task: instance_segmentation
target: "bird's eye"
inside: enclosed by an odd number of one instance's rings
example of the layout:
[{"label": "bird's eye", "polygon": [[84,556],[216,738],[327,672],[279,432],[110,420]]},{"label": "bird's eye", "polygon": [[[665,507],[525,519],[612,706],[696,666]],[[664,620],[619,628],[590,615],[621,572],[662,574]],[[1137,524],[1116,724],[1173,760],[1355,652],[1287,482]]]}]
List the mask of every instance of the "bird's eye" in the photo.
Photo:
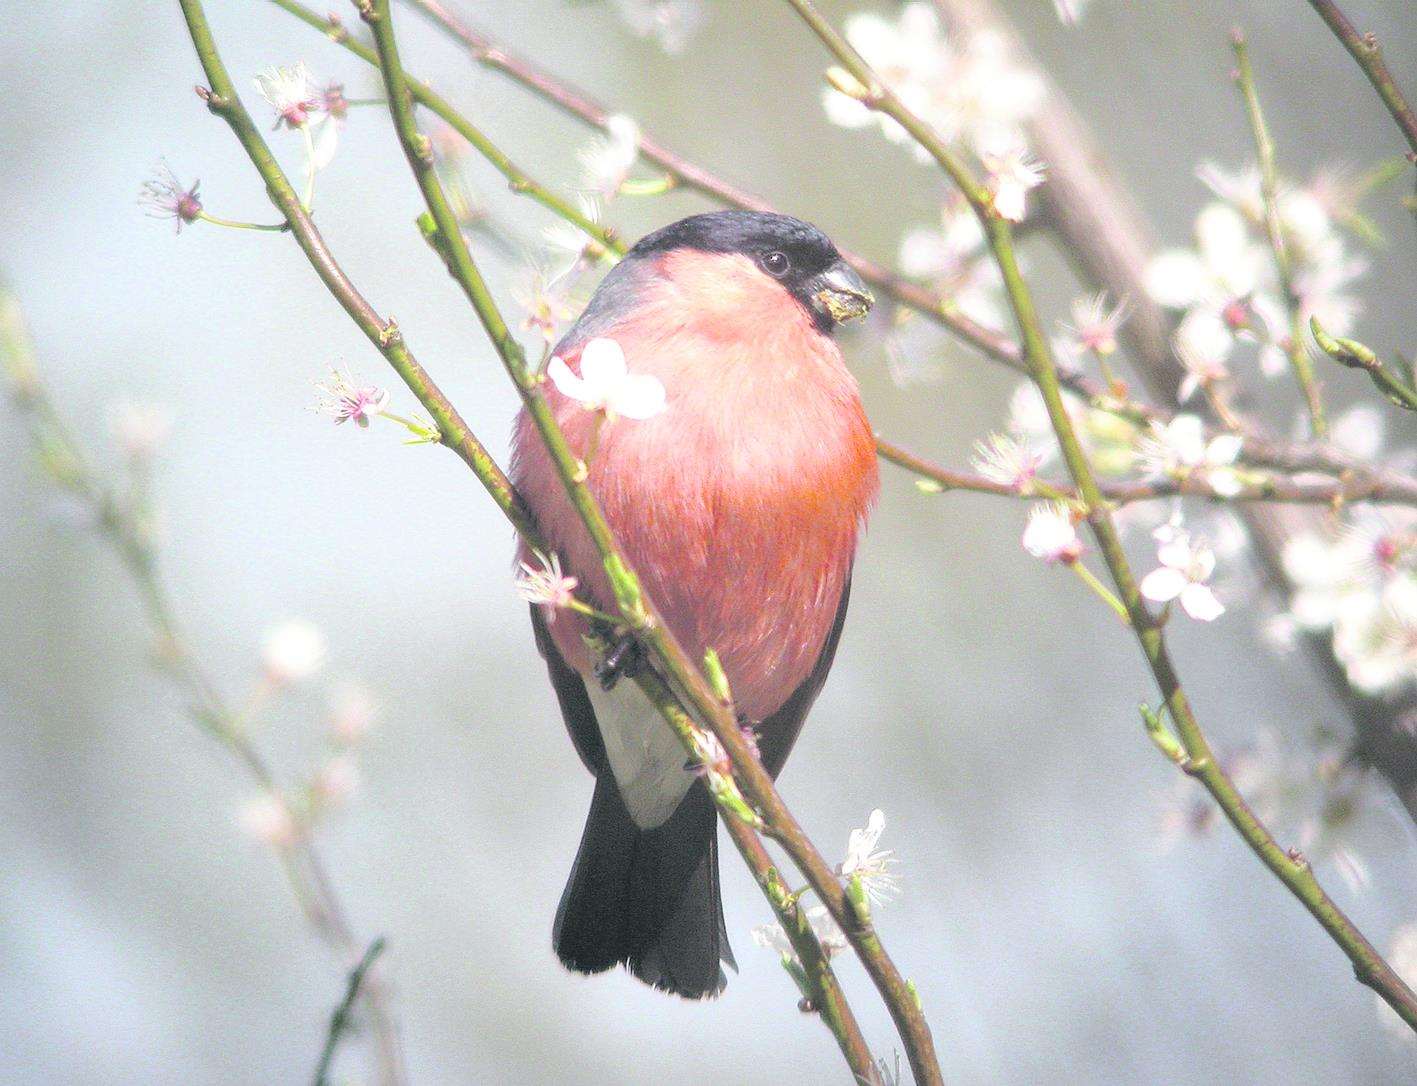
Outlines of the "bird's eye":
[{"label": "bird's eye", "polygon": [[787,274],[791,268],[791,262],[787,255],[780,251],[770,251],[762,256],[761,263],[764,269],[772,276],[780,278]]}]

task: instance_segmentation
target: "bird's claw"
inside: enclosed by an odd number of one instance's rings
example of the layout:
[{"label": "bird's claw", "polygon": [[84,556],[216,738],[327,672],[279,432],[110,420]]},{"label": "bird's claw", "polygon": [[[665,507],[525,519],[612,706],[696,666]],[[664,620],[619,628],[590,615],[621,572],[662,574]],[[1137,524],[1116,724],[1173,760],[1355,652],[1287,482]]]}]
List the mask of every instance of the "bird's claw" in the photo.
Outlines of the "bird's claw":
[{"label": "bird's claw", "polygon": [[594,666],[593,672],[603,690],[610,692],[621,678],[632,678],[638,673],[642,660],[642,653],[638,643],[632,635],[626,634],[617,639],[611,646],[602,660]]}]

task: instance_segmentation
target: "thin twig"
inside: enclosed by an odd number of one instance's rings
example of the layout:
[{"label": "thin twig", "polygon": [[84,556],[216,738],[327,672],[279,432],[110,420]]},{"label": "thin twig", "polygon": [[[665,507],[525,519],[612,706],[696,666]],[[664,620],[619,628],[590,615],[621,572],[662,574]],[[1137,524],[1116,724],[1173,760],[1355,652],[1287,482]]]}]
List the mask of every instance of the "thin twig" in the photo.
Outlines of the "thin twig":
[{"label": "thin twig", "polygon": [[1405,137],[1410,149],[1410,158],[1417,162],[1417,113],[1407,101],[1383,59],[1379,43],[1373,34],[1360,32],[1332,0],[1310,0],[1311,5],[1339,39],[1361,68],[1375,89]]},{"label": "thin twig", "polygon": [[1288,340],[1285,351],[1305,400],[1313,435],[1320,440],[1328,435],[1320,392],[1306,344],[1302,300],[1296,288],[1292,256],[1285,238],[1280,215],[1278,181],[1274,146],[1261,108],[1248,50],[1243,33],[1237,28],[1232,31],[1232,43],[1237,65],[1235,78],[1243,100],[1255,143],[1259,167],[1264,227],[1277,271],[1288,323]]},{"label": "thin twig", "polygon": [[[1198,497],[1217,503],[1275,502],[1336,507],[1359,501],[1411,504],[1411,496],[1387,490],[1380,481],[1327,480],[1272,476],[1238,482],[1235,488],[1218,488],[1202,469],[1150,480],[1099,481],[1100,494],[1113,506],[1180,496]],[[877,434],[876,447],[881,458],[934,483],[946,491],[960,490],[1027,499],[1059,495],[1075,500],[1079,496],[1075,488],[1058,481],[1041,481],[1037,489],[1025,490],[972,473],[943,467]]]},{"label": "thin twig", "polygon": [[1254,813],[1215,757],[1173,666],[1160,623],[1147,609],[1106,503],[1063,400],[1056,368],[1029,291],[1019,271],[1009,222],[994,213],[989,193],[931,127],[906,108],[854,49],[807,0],[786,0],[824,45],[866,90],[865,104],[898,122],[939,164],[960,189],[981,221],[999,266],[1036,383],[1046,405],[1064,459],[1086,507],[1088,521],[1190,763],[1189,773],[1199,779],[1248,846],[1318,921],[1353,964],[1356,976],[1381,996],[1407,1024],[1417,1031],[1417,997],[1322,888],[1304,857],[1296,850],[1284,850]]},{"label": "thin twig", "polygon": [[353,1007],[367,974],[385,947],[385,938],[379,935],[371,943],[350,973],[343,998],[332,1014],[328,1031],[314,1076],[314,1086],[328,1086],[330,1068],[341,1039],[351,1024]]}]

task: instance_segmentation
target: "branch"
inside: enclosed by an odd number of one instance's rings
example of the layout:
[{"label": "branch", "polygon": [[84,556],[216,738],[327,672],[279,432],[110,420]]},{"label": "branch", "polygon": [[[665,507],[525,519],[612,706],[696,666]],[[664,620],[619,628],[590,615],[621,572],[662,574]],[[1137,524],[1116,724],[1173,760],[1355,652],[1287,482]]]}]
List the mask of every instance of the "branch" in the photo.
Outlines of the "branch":
[{"label": "branch", "polygon": [[1232,42],[1237,64],[1236,81],[1242,97],[1256,146],[1259,166],[1264,226],[1278,275],[1289,324],[1289,339],[1286,352],[1292,369],[1303,393],[1314,437],[1321,439],[1328,435],[1319,388],[1314,379],[1313,367],[1305,343],[1301,300],[1296,289],[1292,265],[1280,218],[1278,184],[1274,147],[1260,105],[1247,46],[1242,32],[1237,28],[1232,31]]},{"label": "branch", "polygon": [[[103,536],[114,549],[137,589],[146,616],[164,650],[164,671],[187,699],[193,722],[227,751],[264,793],[278,794],[277,778],[240,724],[241,713],[229,703],[190,648],[157,564],[157,557],[134,510],[91,468],[83,449],[58,412],[42,380],[17,299],[0,286],[0,359],[13,401],[29,419],[32,436],[54,480],[88,508]],[[303,833],[290,843],[276,846],[282,869],[304,914],[318,934],[341,953],[353,957],[358,945],[341,899],[312,840]],[[383,982],[372,977],[364,993],[375,1029],[382,1082],[396,1086],[405,1079],[397,1028]]]},{"label": "branch", "polygon": [[786,0],[823,44],[867,92],[866,105],[896,121],[929,153],[958,186],[981,221],[1002,275],[1035,382],[1046,404],[1064,458],[1086,509],[1086,516],[1189,761],[1188,772],[1199,779],[1251,850],[1310,912],[1351,961],[1358,979],[1372,988],[1411,1026],[1417,1031],[1417,998],[1321,887],[1306,860],[1295,850],[1285,851],[1255,815],[1214,756],[1171,661],[1160,623],[1147,610],[1108,509],[1063,401],[1057,371],[1014,252],[1010,223],[994,213],[989,194],[934,130],[909,111],[856,52],[815,9],[809,0]]},{"label": "branch", "polygon": [[345,994],[332,1015],[327,1035],[314,1077],[315,1086],[328,1086],[330,1065],[343,1035],[350,1026],[352,1009],[367,974],[385,947],[385,940],[382,935],[374,939],[350,973]]},{"label": "branch", "polygon": [[1312,6],[1353,57],[1370,81],[1405,137],[1410,149],[1409,158],[1417,162],[1417,115],[1406,100],[1382,57],[1380,45],[1373,33],[1361,34],[1332,0],[1309,0]]},{"label": "branch", "polygon": [[[1203,470],[1152,480],[1133,480],[1098,483],[1101,494],[1113,506],[1180,496],[1198,497],[1217,503],[1277,502],[1335,507],[1358,501],[1410,504],[1413,496],[1387,489],[1380,481],[1310,480],[1276,476],[1240,483],[1238,489],[1218,490]],[[1061,497],[1076,501],[1080,494],[1066,483],[1040,480],[1033,489],[1021,489],[979,475],[943,467],[877,435],[876,444],[879,457],[947,490],[963,490],[1026,499]]]}]

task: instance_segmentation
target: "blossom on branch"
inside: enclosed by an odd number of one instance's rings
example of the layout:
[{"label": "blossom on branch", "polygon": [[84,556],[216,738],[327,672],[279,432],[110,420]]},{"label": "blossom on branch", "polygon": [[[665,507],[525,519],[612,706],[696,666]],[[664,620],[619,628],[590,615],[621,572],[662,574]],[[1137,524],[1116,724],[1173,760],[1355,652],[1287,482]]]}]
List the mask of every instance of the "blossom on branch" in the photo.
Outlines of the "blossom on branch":
[{"label": "blossom on branch", "polygon": [[1047,168],[1031,156],[1022,142],[1011,142],[982,151],[980,157],[986,172],[986,186],[991,196],[993,209],[1001,218],[1014,222],[1022,222],[1026,213],[1026,196],[1029,191],[1043,183]]},{"label": "blossom on branch", "polygon": [[358,385],[350,375],[331,366],[331,377],[327,384],[317,383],[315,387],[322,395],[317,404],[315,410],[332,418],[337,425],[352,420],[362,428],[367,428],[371,419],[384,412],[389,403],[390,393],[381,387]]},{"label": "blossom on branch", "polygon": [[526,562],[519,563],[519,572],[514,583],[518,596],[529,604],[544,606],[551,609],[548,620],[554,621],[556,610],[570,606],[575,601],[574,592],[579,583],[578,578],[563,574],[558,555],[553,554],[547,555],[539,551],[533,553],[540,565],[539,569]]},{"label": "blossom on branch", "polygon": [[1145,576],[1140,583],[1141,594],[1151,602],[1166,603],[1177,600],[1186,614],[1197,621],[1210,622],[1219,617],[1225,609],[1206,582],[1214,571],[1216,562],[1213,550],[1202,541],[1193,541],[1187,533],[1164,527],[1154,533],[1159,543],[1157,554],[1160,566]]},{"label": "blossom on branch", "polygon": [[615,0],[615,5],[624,21],[639,38],[654,37],[664,52],[673,55],[682,52],[707,17],[701,0]]},{"label": "blossom on branch", "polygon": [[1182,479],[1197,471],[1202,472],[1212,489],[1221,496],[1233,496],[1242,490],[1242,483],[1233,466],[1243,448],[1243,437],[1233,434],[1223,434],[1207,439],[1204,424],[1198,416],[1183,412],[1167,423],[1152,422],[1150,431],[1138,441],[1136,452],[1138,462],[1146,471]]},{"label": "blossom on branch", "polygon": [[1071,564],[1080,558],[1083,550],[1083,544],[1077,533],[1072,513],[1066,506],[1058,502],[1050,502],[1034,506],[1031,510],[1022,538],[1022,546],[1030,554],[1049,563]]},{"label": "blossom on branch", "polygon": [[598,137],[578,154],[583,169],[582,184],[588,190],[606,198],[614,196],[628,177],[638,158],[641,129],[632,117],[616,113],[605,120],[606,134]]},{"label": "blossom on branch", "polygon": [[148,215],[157,218],[170,218],[175,220],[176,231],[180,233],[183,226],[199,220],[204,209],[199,196],[200,180],[196,181],[186,190],[166,164],[161,164],[156,168],[154,177],[143,182],[138,202],[144,206]]},{"label": "blossom on branch", "polygon": [[275,128],[283,126],[293,130],[306,126],[321,110],[322,96],[305,64],[301,62],[293,67],[270,67],[256,76],[254,81],[259,93],[276,114]]},{"label": "blossom on branch", "polygon": [[[1008,55],[1002,38],[988,31],[971,34],[958,46],[946,39],[934,7],[926,2],[905,3],[896,22],[867,11],[850,16],[845,23],[846,37],[887,87],[915,114],[950,143],[963,142],[975,150],[997,140],[1022,141],[1022,125],[1035,113],[1045,91],[1040,77]],[[914,141],[896,121],[872,110],[856,97],[828,87],[822,100],[829,121],[853,129],[878,123],[889,140],[903,145]],[[930,157],[916,146],[916,157],[924,162]]]},{"label": "blossom on branch", "polygon": [[[825,906],[820,904],[804,908],[804,914],[825,955],[829,958],[846,949],[849,944],[843,932]],[[788,961],[797,961],[797,955],[781,924],[776,923],[753,928],[751,934],[755,944],[775,952]]]},{"label": "blossom on branch", "polygon": [[1095,295],[1074,300],[1071,304],[1072,323],[1063,326],[1070,338],[1070,345],[1075,351],[1090,353],[1105,357],[1117,351],[1117,334],[1127,315],[1128,304],[1125,299],[1109,310],[1107,306],[1107,295],[1104,291]]},{"label": "blossom on branch", "polygon": [[133,461],[149,460],[168,438],[172,427],[172,419],[166,409],[158,405],[128,402],[120,402],[111,408],[109,414],[109,425],[116,444],[125,457]]},{"label": "blossom on branch", "polygon": [[590,340],[581,351],[579,376],[558,356],[552,357],[546,372],[561,394],[580,403],[586,410],[602,412],[609,419],[622,416],[633,420],[645,420],[663,412],[667,405],[665,388],[660,380],[652,375],[630,373],[623,350],[614,339],[601,337]]},{"label": "blossom on branch", "polygon": [[854,829],[850,833],[846,855],[838,870],[838,875],[848,882],[856,879],[869,900],[874,904],[884,904],[899,894],[899,878],[888,868],[896,862],[892,849],[877,851],[875,847],[884,830],[885,818],[881,809],[873,809],[864,828]]},{"label": "blossom on branch", "polygon": [[1015,439],[1003,434],[991,433],[986,440],[974,442],[975,454],[970,463],[979,474],[992,481],[1007,486],[1021,494],[1028,492],[1042,462],[1042,457],[1031,450],[1026,438]]}]

